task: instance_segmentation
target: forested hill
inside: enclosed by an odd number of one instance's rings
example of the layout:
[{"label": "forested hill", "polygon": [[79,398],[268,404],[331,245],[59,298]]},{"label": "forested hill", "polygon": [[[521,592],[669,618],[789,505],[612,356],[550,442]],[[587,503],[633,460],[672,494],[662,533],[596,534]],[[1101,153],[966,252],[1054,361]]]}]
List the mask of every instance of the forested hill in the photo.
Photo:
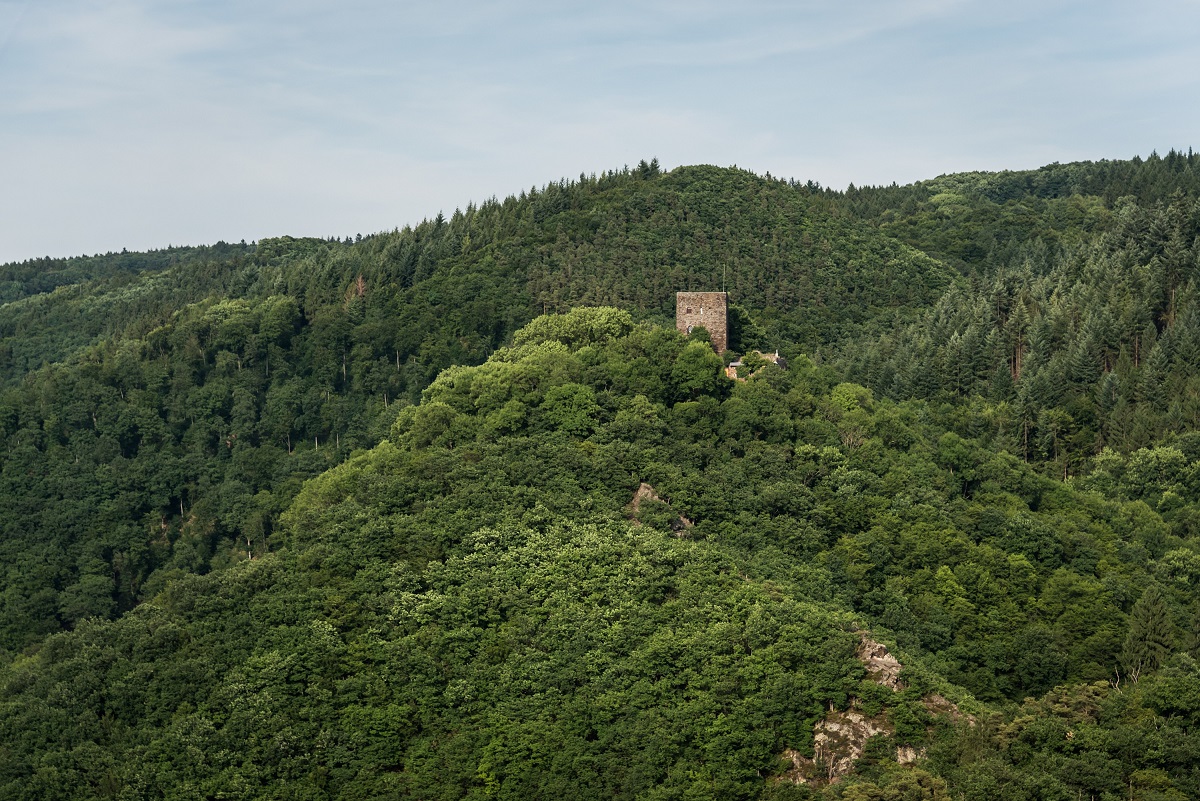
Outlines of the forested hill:
[{"label": "forested hill", "polygon": [[[688,167],[662,173],[655,164],[558,183],[435,217],[415,228],[343,240],[293,239],[29,263],[0,267],[0,566],[0,795],[15,797],[565,797],[1164,798],[1197,797],[1200,581],[1200,212],[1196,156],[1174,152],[1144,160],[1057,165],[1022,173],[948,175],[915,185],[834,191],[731,169]],[[670,328],[675,290],[730,288],[734,349],[779,348],[794,366],[731,383],[711,350]],[[905,668],[884,684],[863,660],[876,638],[892,646]],[[829,744],[828,733],[847,721],[876,737]]]},{"label": "forested hill", "polygon": [[1182,447],[1200,422],[1200,156],[1172,152],[1143,161],[1056,165],[1027,173],[953,175],[912,186],[853,191],[839,199],[882,230],[951,264],[971,280],[954,284],[919,320],[897,326],[882,336],[862,338],[842,350],[849,377],[895,399],[917,397],[972,404],[976,425],[971,434],[1029,460],[1051,462],[1060,477],[1090,473],[1093,459],[1107,447],[1123,454],[1176,438]]},{"label": "forested hill", "polygon": [[275,239],[250,247],[235,244],[0,266],[4,301],[0,316],[3,362],[9,377],[66,357],[75,347],[125,332],[137,337],[172,320],[186,304],[210,298],[260,299],[285,294],[300,302],[307,322],[355,329],[352,344],[369,346],[380,354],[444,367],[446,356],[478,362],[534,314],[605,302],[668,320],[675,290],[723,286],[766,321],[780,320],[776,335],[812,347],[839,339],[859,325],[927,305],[947,285],[950,274],[935,261],[829,208],[814,209],[806,188],[732,169],[687,166],[662,175],[654,165],[563,182],[433,218],[416,228],[342,241]]},{"label": "forested hill", "polygon": [[452,364],[479,363],[537,313],[588,303],[615,303],[644,317],[669,322],[676,289],[727,287],[752,314],[739,329],[749,344],[819,349],[856,332],[883,330],[896,319],[912,319],[948,285],[952,276],[940,263],[846,215],[811,209],[810,192],[727,168],[685,167],[664,175],[647,163],[638,169],[564,182],[432,219],[416,228],[343,241],[276,239],[256,243],[6,266],[0,276],[13,300],[0,307],[0,435],[8,442],[0,475],[0,562],[4,569],[0,648],[17,649],[88,616],[109,616],[127,610],[179,572],[196,573],[262,552],[279,513],[304,480],[380,439],[401,404],[413,402],[438,371]]},{"label": "forested hill", "polygon": [[[13,799],[222,797],[259,798],[831,798],[868,799],[1188,798],[1200,791],[1194,757],[1200,743],[1193,540],[1176,536],[1146,503],[1110,499],[1046,478],[1011,455],[988,452],[933,423],[926,402],[889,403],[800,357],[786,371],[770,365],[744,382],[730,381],[707,343],[684,340],[675,330],[638,325],[617,309],[582,309],[536,320],[481,366],[451,368],[396,419],[385,442],[310,482],[285,512],[271,552],[205,576],[180,577],[117,621],[82,620],[73,631],[52,636],[0,673],[0,794]],[[881,676],[864,654],[881,654],[882,639],[901,660]]]}]

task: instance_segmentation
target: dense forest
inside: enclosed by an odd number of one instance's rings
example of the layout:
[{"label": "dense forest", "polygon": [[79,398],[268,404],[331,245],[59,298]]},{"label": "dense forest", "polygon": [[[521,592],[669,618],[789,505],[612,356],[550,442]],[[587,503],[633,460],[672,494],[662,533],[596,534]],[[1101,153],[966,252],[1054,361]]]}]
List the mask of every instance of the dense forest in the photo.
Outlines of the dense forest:
[{"label": "dense forest", "polygon": [[[885,329],[895,319],[915,319],[953,277],[941,264],[853,219],[809,212],[810,198],[787,184],[716,168],[688,168],[662,176],[648,165],[642,170],[580,178],[429,221],[413,229],[340,242],[283,239],[233,246],[8,266],[0,284],[25,286],[37,274],[46,290],[0,305],[0,435],[10,440],[0,475],[0,562],[6,571],[0,649],[16,650],[81,619],[125,612],[180,572],[201,573],[262,551],[279,513],[305,480],[383,437],[395,415],[446,366],[481,362],[538,312],[608,302],[669,324],[676,287],[709,287],[727,274],[729,289],[770,329],[772,341],[819,349],[856,331]],[[747,316],[744,334],[763,337],[761,326]],[[814,313],[801,313],[800,297],[809,297]]]},{"label": "dense forest", "polygon": [[[1162,157],[947,176],[908,186],[831,189],[724,168],[639,166],[547,185],[391,232],[340,240],[288,239],[0,266],[0,746],[0,795],[16,798],[1011,798],[1184,799],[1200,790],[1200,285],[1200,164],[1191,151]],[[675,290],[723,287],[731,294],[732,359],[758,347],[788,358],[730,379],[701,332],[687,339],[671,326]]]}]

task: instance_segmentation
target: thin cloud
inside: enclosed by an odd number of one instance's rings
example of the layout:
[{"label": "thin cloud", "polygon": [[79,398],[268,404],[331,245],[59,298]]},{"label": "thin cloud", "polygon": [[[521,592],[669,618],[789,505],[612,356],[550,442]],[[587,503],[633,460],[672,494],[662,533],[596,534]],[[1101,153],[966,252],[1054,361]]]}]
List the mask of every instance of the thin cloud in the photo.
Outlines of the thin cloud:
[{"label": "thin cloud", "polygon": [[21,0],[17,2],[6,1],[0,3],[0,65],[2,63],[9,44],[19,28],[33,3],[33,0]]},{"label": "thin cloud", "polygon": [[231,28],[185,20],[172,21],[153,14],[141,4],[128,0],[109,4],[79,3],[42,5],[29,14],[21,34],[22,68],[8,75],[9,113],[36,113],[69,110],[87,111],[131,98],[142,99],[149,92],[179,88],[195,70],[188,63],[199,56],[217,56],[231,39]]},{"label": "thin cloud", "polygon": [[1200,112],[1187,102],[1200,81],[1200,53],[1190,41],[1200,9],[1172,0],[1142,4],[964,0],[728,3],[715,0],[611,3],[504,0],[496,3],[400,4],[355,0],[336,5],[316,0],[186,3],[149,0],[16,4],[0,0],[0,35],[11,34],[0,68],[0,168],[8,190],[0,198],[0,260],[289,233],[323,235],[393,228],[490,196],[656,156],[667,167],[685,163],[731,164],[830,185],[906,182],[954,170],[1034,167],[1051,160],[1118,157],[1191,144]]}]

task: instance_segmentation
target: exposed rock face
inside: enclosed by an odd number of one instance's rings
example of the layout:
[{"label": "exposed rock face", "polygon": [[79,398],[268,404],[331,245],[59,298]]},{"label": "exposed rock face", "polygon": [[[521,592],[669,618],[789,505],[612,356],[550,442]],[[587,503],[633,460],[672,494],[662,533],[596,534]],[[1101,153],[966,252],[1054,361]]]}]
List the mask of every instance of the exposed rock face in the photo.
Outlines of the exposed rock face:
[{"label": "exposed rock face", "polygon": [[662,502],[661,498],[650,484],[641,481],[628,507],[632,514],[636,515],[639,510],[643,502],[649,500]]},{"label": "exposed rock face", "polygon": [[[832,784],[853,770],[855,762],[862,757],[865,745],[870,738],[877,735],[891,736],[895,729],[885,715],[867,716],[853,706],[844,711],[831,710],[814,727],[813,759],[794,749],[787,749],[781,757],[792,766],[779,778],[799,784]],[[870,638],[867,632],[860,632],[861,641],[856,653],[871,680],[896,692],[906,687],[900,680],[902,665],[882,644]],[[922,697],[922,703],[933,715],[947,715],[956,720],[962,716],[957,706],[940,695],[933,694]],[[906,745],[896,748],[895,759],[900,764],[908,764],[924,757],[925,750]]]},{"label": "exposed rock face", "polygon": [[[664,504],[669,507],[670,503],[659,496],[654,487],[645,482],[641,482],[631,501],[626,507],[626,516],[635,527],[642,525],[638,515],[644,502],[650,501]],[[682,515],[677,515],[670,521],[670,529],[680,538],[684,537],[687,531],[693,527],[693,521]]]},{"label": "exposed rock face", "polygon": [[832,783],[853,770],[854,764],[862,755],[865,744],[870,737],[879,734],[891,735],[894,730],[884,716],[868,717],[852,709],[844,712],[831,712],[814,727],[814,751],[816,764],[823,769],[823,779]]},{"label": "exposed rock face", "polygon": [[[944,715],[955,721],[962,719],[964,716],[957,705],[937,693],[927,695],[922,698],[922,703],[929,712],[935,716]],[[969,715],[965,717],[970,725],[975,725],[975,718]]]},{"label": "exposed rock face", "polygon": [[898,660],[882,644],[870,639],[865,631],[861,635],[861,642],[857,652],[857,656],[866,669],[869,678],[879,684],[888,687],[894,691],[898,691],[904,688],[899,678],[902,667]]},{"label": "exposed rock face", "polygon": [[807,784],[815,778],[815,762],[795,749],[786,749],[781,757],[783,761],[792,763],[790,767],[779,777],[779,781],[787,781],[797,784]]}]

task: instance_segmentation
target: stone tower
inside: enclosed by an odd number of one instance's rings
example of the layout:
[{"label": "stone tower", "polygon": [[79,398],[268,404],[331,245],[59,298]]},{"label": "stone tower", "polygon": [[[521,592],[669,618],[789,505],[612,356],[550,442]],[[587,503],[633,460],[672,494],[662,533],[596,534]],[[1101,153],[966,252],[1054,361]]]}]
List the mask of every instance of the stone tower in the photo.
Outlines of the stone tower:
[{"label": "stone tower", "polygon": [[723,292],[677,292],[676,326],[681,333],[688,334],[694,327],[702,326],[709,332],[712,344],[717,353],[721,354],[727,349],[728,343],[727,312],[727,294]]}]

